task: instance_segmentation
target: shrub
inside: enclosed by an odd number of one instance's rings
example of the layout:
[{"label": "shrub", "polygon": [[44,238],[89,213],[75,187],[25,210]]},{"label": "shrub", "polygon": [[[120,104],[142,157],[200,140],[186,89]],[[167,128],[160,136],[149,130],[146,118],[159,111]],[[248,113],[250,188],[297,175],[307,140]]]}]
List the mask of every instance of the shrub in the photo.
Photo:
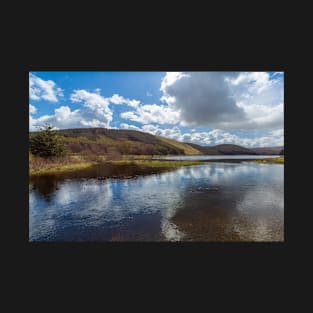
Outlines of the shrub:
[{"label": "shrub", "polygon": [[122,158],[121,154],[117,149],[113,147],[109,147],[108,150],[106,157],[106,160],[109,161],[120,160]]}]

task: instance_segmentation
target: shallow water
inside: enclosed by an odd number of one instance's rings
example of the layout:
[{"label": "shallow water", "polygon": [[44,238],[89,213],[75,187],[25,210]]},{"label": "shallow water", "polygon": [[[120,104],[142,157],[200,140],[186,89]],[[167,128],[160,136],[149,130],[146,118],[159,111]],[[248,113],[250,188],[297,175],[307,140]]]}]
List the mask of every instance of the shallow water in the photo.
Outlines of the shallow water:
[{"label": "shallow water", "polygon": [[95,178],[99,173],[90,173],[83,178],[60,176],[50,176],[32,179],[29,186],[29,241],[36,241],[284,241],[284,199],[283,195],[284,183],[284,166],[280,164],[261,164],[244,162],[242,163],[213,163],[180,168],[173,171],[128,179],[113,179],[99,180]]}]

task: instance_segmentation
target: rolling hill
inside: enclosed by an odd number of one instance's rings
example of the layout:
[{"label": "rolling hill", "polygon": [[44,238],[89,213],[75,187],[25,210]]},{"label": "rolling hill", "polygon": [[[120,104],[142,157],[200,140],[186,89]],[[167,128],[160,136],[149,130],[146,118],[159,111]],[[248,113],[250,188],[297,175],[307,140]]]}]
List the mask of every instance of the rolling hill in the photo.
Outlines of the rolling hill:
[{"label": "rolling hill", "polygon": [[[187,143],[179,142],[175,140],[153,135],[151,134],[133,130],[116,129],[94,128],[81,128],[79,129],[69,129],[57,130],[58,134],[63,137],[67,150],[71,153],[94,154],[106,154],[111,153],[141,155],[202,155],[231,155],[246,154],[250,155],[265,154],[279,154],[283,149],[283,147],[270,147],[249,149],[241,146],[230,144],[224,144],[213,146],[203,146],[191,143]],[[30,135],[31,137],[34,132],[31,132]]]},{"label": "rolling hill", "polygon": [[213,146],[201,146],[196,144],[188,143],[189,145],[198,150],[202,152],[202,154],[209,155],[237,155],[242,154],[251,155],[255,155],[258,153],[250,149],[241,146],[230,144],[224,144]]},{"label": "rolling hill", "polygon": [[114,152],[122,154],[147,155],[159,155],[174,154],[172,155],[184,154],[184,150],[165,141],[161,140],[155,136],[150,134],[133,130],[94,128],[85,128],[81,129],[66,129],[58,131],[59,135],[63,136],[65,141],[67,144],[67,149],[74,153],[107,153]]},{"label": "rolling hill", "polygon": [[183,150],[185,155],[199,155],[203,154],[201,150],[193,147],[193,146],[189,144],[176,141],[168,138],[157,136],[157,138],[163,142],[167,143],[173,146]]}]

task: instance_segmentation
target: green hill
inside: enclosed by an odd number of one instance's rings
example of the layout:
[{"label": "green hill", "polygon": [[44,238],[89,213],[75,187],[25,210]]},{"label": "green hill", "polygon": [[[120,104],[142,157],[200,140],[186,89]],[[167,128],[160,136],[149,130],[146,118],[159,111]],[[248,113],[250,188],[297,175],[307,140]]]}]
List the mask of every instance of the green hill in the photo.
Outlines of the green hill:
[{"label": "green hill", "polygon": [[[248,154],[252,155],[261,154],[279,154],[283,147],[260,148],[250,149],[236,145],[230,144],[224,144],[213,146],[203,146],[191,143],[187,143],[179,142],[175,140],[153,135],[151,134],[133,130],[116,129],[94,128],[81,128],[77,129],[68,129],[58,130],[57,132],[65,141],[67,150],[71,153],[86,154],[112,154],[116,153],[126,155],[194,155],[229,155]],[[30,136],[33,135],[31,131]]]},{"label": "green hill", "polygon": [[85,128],[81,129],[66,129],[58,131],[59,135],[63,136],[69,151],[73,153],[82,153],[105,154],[110,152],[114,152],[122,154],[145,155],[165,155],[169,154],[174,155],[178,155],[185,154],[184,149],[179,147],[179,146],[161,139],[153,135],[138,131],[130,130],[95,128]]}]

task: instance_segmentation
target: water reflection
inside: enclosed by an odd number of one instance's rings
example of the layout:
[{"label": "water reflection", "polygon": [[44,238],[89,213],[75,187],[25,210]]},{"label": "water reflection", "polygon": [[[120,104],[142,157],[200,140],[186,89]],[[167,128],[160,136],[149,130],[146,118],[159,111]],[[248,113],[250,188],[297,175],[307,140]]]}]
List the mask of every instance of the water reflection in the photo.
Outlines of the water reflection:
[{"label": "water reflection", "polygon": [[174,171],[131,179],[108,179],[103,181],[78,179],[58,180],[54,178],[32,181],[30,191],[30,240],[39,241],[91,241],[126,240],[170,241],[185,240],[208,241],[242,241],[283,240],[283,166],[275,164],[231,163],[217,163],[181,168]]},{"label": "water reflection", "polygon": [[181,155],[177,156],[157,156],[153,158],[155,159],[170,160],[238,160],[255,159],[272,158],[281,157],[278,155],[182,155],[184,156]]},{"label": "water reflection", "polygon": [[32,191],[38,192],[38,195],[42,196],[44,198],[48,201],[50,201],[51,197],[55,191],[56,190],[58,189],[58,181],[49,176],[43,177],[39,176],[33,178],[30,187]]}]

